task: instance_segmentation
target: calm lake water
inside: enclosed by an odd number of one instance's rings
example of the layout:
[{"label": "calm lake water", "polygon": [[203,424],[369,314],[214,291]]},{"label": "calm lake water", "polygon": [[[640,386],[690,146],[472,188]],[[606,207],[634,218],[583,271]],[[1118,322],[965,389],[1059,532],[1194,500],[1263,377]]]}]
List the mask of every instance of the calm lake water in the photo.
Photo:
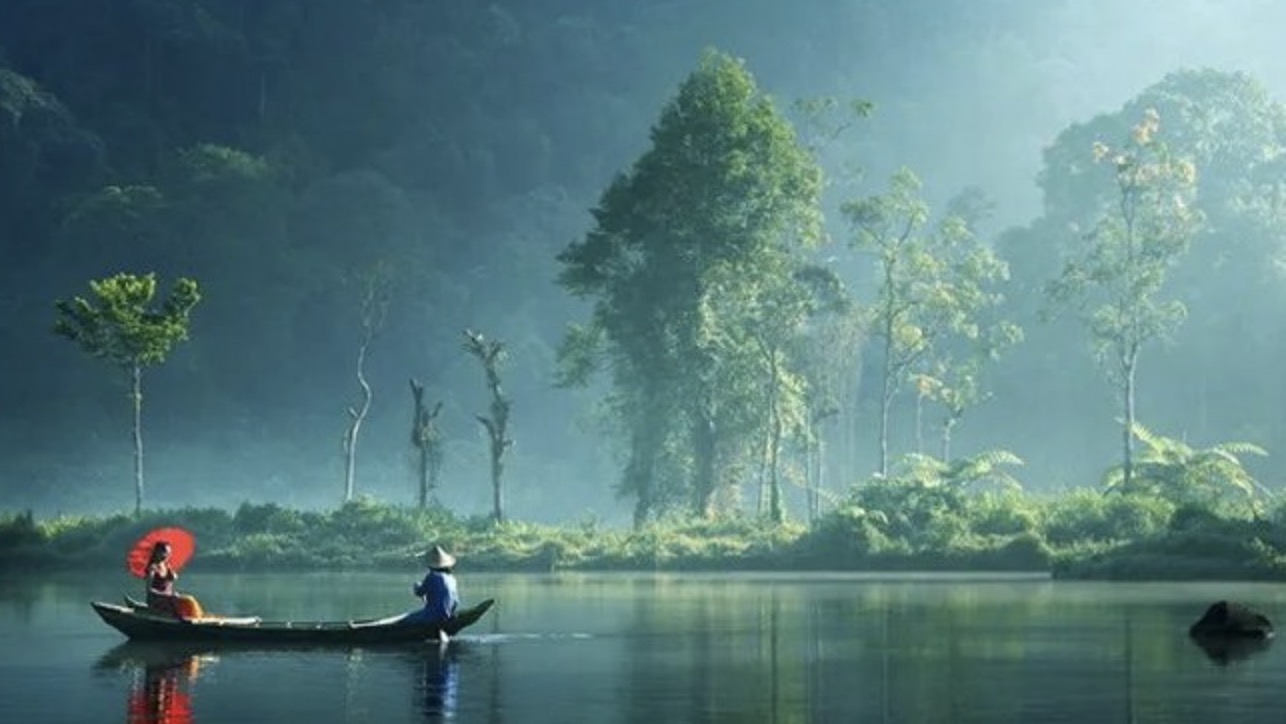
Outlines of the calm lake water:
[{"label": "calm lake water", "polygon": [[[400,647],[389,649],[235,650],[128,644],[93,615],[88,600],[116,600],[139,585],[124,576],[0,580],[0,721],[7,722],[541,722],[1095,722],[1282,722],[1286,716],[1286,647],[1207,653],[1186,638],[1186,627],[1216,598],[1244,599],[1278,621],[1286,611],[1286,586],[1255,584],[1162,584],[1082,583],[1016,578],[825,575],[634,575],[474,576],[461,574],[465,603],[493,596],[499,603],[485,619],[446,647]],[[193,571],[180,581],[214,613],[255,613],[268,618],[328,619],[384,615],[415,605],[408,591],[415,575],[202,575]]]}]

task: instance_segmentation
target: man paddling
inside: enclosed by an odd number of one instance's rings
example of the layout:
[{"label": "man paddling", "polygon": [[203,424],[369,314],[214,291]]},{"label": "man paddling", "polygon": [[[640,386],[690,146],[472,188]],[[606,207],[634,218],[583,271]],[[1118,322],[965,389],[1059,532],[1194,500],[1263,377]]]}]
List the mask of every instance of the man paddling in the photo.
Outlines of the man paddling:
[{"label": "man paddling", "polygon": [[[459,603],[458,588],[453,572],[456,561],[455,557],[448,553],[440,546],[435,546],[423,554],[423,559],[428,571],[422,580],[413,587],[414,594],[425,602],[422,608],[406,615],[404,621],[408,623],[443,623],[454,616]],[[447,639],[444,631],[441,635],[442,640]]]}]

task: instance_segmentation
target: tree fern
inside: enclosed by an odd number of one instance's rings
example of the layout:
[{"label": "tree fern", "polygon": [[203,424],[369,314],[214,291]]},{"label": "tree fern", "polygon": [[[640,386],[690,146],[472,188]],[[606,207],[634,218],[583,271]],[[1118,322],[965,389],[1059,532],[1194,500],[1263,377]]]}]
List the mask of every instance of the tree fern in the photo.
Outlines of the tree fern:
[{"label": "tree fern", "polygon": [[944,461],[928,454],[912,453],[903,456],[896,467],[895,480],[918,483],[927,486],[942,486],[962,491],[977,483],[991,483],[1006,489],[1019,490],[1022,486],[1004,467],[1023,465],[1023,460],[1013,453],[1005,450],[989,450],[971,456]]},{"label": "tree fern", "polygon": [[1124,466],[1115,466],[1105,474],[1103,484],[1107,491],[1144,493],[1158,495],[1179,503],[1191,503],[1212,506],[1229,501],[1230,493],[1234,501],[1248,503],[1253,511],[1261,511],[1263,499],[1272,495],[1244,467],[1241,458],[1247,455],[1266,456],[1267,452],[1257,445],[1247,442],[1227,442],[1203,449],[1195,449],[1183,441],[1156,434],[1137,422],[1131,426],[1132,435],[1144,445],[1134,465],[1134,478],[1128,491],[1124,487]]}]

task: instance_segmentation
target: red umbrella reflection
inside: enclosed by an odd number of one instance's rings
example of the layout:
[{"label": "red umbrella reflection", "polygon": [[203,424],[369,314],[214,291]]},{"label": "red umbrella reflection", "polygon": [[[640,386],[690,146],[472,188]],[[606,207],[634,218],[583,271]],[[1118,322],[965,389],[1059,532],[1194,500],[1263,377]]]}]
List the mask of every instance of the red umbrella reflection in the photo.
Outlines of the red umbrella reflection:
[{"label": "red umbrella reflection", "polygon": [[199,660],[195,655],[176,662],[165,664],[146,664],[142,684],[136,680],[130,691],[127,706],[127,724],[189,724],[194,721],[190,694],[186,689],[195,678],[199,667]]}]

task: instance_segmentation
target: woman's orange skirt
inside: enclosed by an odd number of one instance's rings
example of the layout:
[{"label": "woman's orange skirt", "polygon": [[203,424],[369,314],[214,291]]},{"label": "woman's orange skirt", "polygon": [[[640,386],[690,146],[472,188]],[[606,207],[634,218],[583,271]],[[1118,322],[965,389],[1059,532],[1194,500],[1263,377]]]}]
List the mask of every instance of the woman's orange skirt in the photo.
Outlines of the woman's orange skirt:
[{"label": "woman's orange skirt", "polygon": [[176,617],[188,619],[205,617],[206,613],[196,598],[190,595],[178,594],[180,595],[148,595],[148,606],[153,611],[172,615]]},{"label": "woman's orange skirt", "polygon": [[178,595],[174,601],[175,612],[179,617],[188,619],[205,617],[205,613],[197,599],[190,595]]}]

